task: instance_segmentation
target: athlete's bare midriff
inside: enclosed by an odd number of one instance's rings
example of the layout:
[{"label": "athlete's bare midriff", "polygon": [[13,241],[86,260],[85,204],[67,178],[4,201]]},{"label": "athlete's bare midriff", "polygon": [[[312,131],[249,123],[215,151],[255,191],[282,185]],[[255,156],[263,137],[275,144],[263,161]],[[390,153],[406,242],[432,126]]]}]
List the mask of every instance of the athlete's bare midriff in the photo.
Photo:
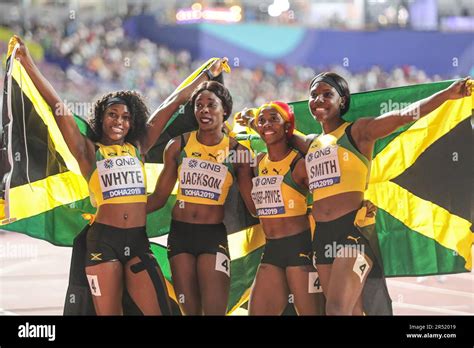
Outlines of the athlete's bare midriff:
[{"label": "athlete's bare midriff", "polygon": [[120,228],[129,228],[145,226],[146,222],[146,203],[121,203],[119,204],[104,204],[99,207],[96,216],[95,221],[104,224]]},{"label": "athlete's bare midriff", "polygon": [[172,218],[175,220],[188,223],[201,224],[219,224],[223,222],[224,216],[224,207],[221,205],[210,205],[191,203],[181,201],[177,201],[173,209],[172,214]]},{"label": "athlete's bare midriff", "polygon": [[267,239],[277,239],[285,237],[292,236],[309,229],[310,225],[307,215],[303,215],[299,216],[278,218],[264,218],[260,219],[265,235]]},{"label": "athlete's bare midriff", "polygon": [[332,221],[355,210],[357,210],[362,206],[364,197],[364,192],[345,192],[316,201],[313,203],[312,212],[314,218],[316,222],[318,221],[323,222]]}]

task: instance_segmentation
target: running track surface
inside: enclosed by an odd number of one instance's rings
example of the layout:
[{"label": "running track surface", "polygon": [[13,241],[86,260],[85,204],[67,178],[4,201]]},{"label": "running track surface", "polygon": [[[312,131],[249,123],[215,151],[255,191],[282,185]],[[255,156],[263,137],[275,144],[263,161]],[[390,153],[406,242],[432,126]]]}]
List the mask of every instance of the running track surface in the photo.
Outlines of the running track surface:
[{"label": "running track surface", "polygon": [[[0,231],[0,315],[62,315],[67,284],[71,253],[71,248],[54,246],[46,242],[17,233]],[[400,278],[388,278],[388,285],[395,315],[474,315],[474,273],[469,273],[440,276]]]}]

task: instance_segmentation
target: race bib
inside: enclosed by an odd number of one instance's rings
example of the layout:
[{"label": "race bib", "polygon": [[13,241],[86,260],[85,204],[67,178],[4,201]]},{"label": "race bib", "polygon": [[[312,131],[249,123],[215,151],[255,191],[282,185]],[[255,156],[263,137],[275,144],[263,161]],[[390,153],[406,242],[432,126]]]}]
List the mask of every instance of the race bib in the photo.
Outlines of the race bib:
[{"label": "race bib", "polygon": [[253,186],[251,194],[255,205],[258,216],[270,216],[274,215],[285,214],[285,207],[283,199],[281,187],[283,179],[283,176],[279,175],[273,176],[261,176],[252,178]]},{"label": "race bib", "polygon": [[105,159],[97,162],[97,168],[99,179],[104,201],[116,197],[140,195],[146,194],[145,183],[145,179],[139,159],[135,157],[127,156],[119,156]]},{"label": "race bib", "polygon": [[96,275],[90,275],[86,274],[89,285],[90,290],[92,295],[95,296],[101,296],[101,293],[98,281],[98,276]]},{"label": "race bib", "polygon": [[308,288],[308,293],[322,293],[323,291],[320,281],[320,278],[318,273],[317,271],[315,272],[310,272],[308,273],[309,277]]},{"label": "race bib", "polygon": [[358,253],[356,260],[355,260],[353,268],[353,272],[357,274],[360,278],[360,282],[362,283],[365,277],[369,272],[370,268],[370,266],[363,253]]},{"label": "race bib", "polygon": [[228,256],[223,253],[217,251],[216,256],[216,260],[215,269],[218,271],[225,273],[226,275],[230,277],[230,260]]},{"label": "race bib", "polygon": [[179,177],[181,193],[184,196],[205,198],[218,201],[222,193],[222,189],[227,175],[228,170],[225,165],[213,162],[191,158],[184,158],[182,163]]},{"label": "race bib", "polygon": [[340,182],[340,176],[341,178],[338,155],[338,145],[331,145],[307,154],[305,159],[308,178],[309,180],[309,189],[311,192],[316,189],[331,186]]}]

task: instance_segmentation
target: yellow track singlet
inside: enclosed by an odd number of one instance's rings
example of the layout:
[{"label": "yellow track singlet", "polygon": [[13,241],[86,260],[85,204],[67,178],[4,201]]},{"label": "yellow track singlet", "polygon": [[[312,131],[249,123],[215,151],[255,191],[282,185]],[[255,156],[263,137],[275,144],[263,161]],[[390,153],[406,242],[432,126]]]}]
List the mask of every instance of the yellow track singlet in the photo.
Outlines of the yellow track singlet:
[{"label": "yellow track singlet", "polygon": [[319,200],[342,193],[355,191],[360,192],[364,192],[368,181],[370,162],[364,155],[360,153],[351,141],[349,132],[351,123],[346,122],[332,132],[317,137],[311,144],[305,158],[306,163],[306,167],[309,183],[309,188],[313,195],[313,201]]},{"label": "yellow track singlet", "polygon": [[92,173],[88,181],[91,201],[92,205],[96,207],[106,204],[137,203],[147,203],[146,186],[146,176],[143,164],[138,149],[131,144],[127,143],[120,145],[105,145],[97,143],[98,147],[96,154],[96,167]]},{"label": "yellow track singlet", "polygon": [[297,150],[293,150],[283,159],[276,162],[271,161],[266,153],[258,164],[258,176],[253,179],[252,198],[256,207],[257,215],[261,218],[277,218],[306,215],[307,211],[307,191],[299,187],[294,181],[292,177],[292,164],[295,158],[298,154]]},{"label": "yellow track singlet", "polygon": [[218,145],[211,146],[207,146],[201,143],[197,139],[197,131],[192,131],[187,142],[180,155],[178,166],[178,187],[177,200],[192,203],[210,205],[223,205],[226,199],[229,190],[233,182],[233,166],[228,162],[229,150],[229,138],[226,134]]}]

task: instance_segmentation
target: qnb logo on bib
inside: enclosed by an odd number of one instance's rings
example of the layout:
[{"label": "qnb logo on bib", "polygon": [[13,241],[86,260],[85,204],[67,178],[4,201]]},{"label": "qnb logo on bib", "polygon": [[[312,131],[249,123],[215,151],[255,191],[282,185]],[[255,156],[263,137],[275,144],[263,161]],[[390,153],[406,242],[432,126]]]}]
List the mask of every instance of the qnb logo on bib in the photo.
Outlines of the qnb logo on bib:
[{"label": "qnb logo on bib", "polygon": [[113,166],[113,160],[111,159],[108,159],[104,160],[104,168],[109,169],[111,169]]},{"label": "qnb logo on bib", "polygon": [[140,162],[137,157],[123,156],[118,157],[108,158],[97,162],[97,167],[100,185],[103,193],[103,199],[105,200],[117,197],[140,195],[145,195],[145,182],[143,173]]},{"label": "qnb logo on bib", "polygon": [[285,214],[285,209],[281,187],[284,176],[278,175],[272,176],[261,176],[253,178],[253,186],[251,194],[255,205],[258,216],[268,216]]},{"label": "qnb logo on bib", "polygon": [[222,193],[222,189],[225,181],[228,170],[226,166],[218,163],[192,158],[184,158],[181,166],[180,177],[181,194],[185,196],[205,198],[218,201]]},{"label": "qnb logo on bib", "polygon": [[338,145],[333,145],[320,149],[318,149],[313,152],[308,153],[306,157],[306,165],[309,182],[309,189],[312,191],[316,189],[331,186],[340,182],[340,176],[341,178],[338,154]]}]

